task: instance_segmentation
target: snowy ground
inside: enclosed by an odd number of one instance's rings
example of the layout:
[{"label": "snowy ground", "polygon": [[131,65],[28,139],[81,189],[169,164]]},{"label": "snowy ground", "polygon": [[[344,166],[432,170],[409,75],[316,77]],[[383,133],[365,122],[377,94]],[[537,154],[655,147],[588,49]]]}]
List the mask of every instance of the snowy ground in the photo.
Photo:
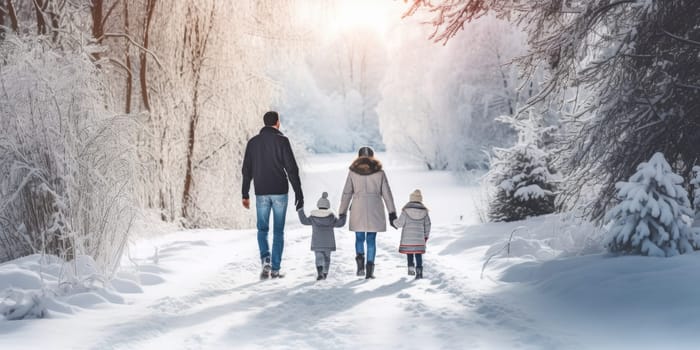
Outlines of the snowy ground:
[{"label": "snowy ground", "polygon": [[[700,303],[696,302],[700,292],[700,254],[665,259],[634,257],[614,258],[595,253],[601,250],[589,237],[594,228],[562,216],[551,216],[510,224],[478,224],[480,188],[466,185],[448,173],[426,172],[405,158],[382,155],[398,206],[402,206],[413,188],[422,188],[434,225],[425,260],[425,280],[415,281],[406,276],[404,256],[397,253],[399,232],[379,233],[376,279],[367,281],[354,276],[354,237],[346,228],[336,231],[339,250],[334,254],[329,279],[316,283],[309,229],[301,227],[290,209],[283,264],[285,279],[258,281],[259,265],[254,230],[231,231],[213,230],[187,231],[136,241],[113,288],[89,290],[58,298],[49,305],[48,319],[0,322],[0,349],[453,349],[546,349],[693,348],[700,339]],[[322,191],[328,191],[336,208],[352,155],[314,156],[302,162],[307,207],[309,211]],[[42,270],[33,257],[0,265],[0,288],[36,288],[40,272],[50,284],[57,272]],[[508,256],[502,249],[515,229]],[[495,254],[482,273],[484,262]]]}]

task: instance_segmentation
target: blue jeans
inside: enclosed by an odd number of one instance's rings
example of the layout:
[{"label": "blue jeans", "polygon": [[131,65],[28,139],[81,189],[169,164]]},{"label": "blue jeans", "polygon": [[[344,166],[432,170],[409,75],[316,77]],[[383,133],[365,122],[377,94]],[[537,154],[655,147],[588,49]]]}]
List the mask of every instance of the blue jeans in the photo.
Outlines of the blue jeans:
[{"label": "blue jeans", "polygon": [[376,232],[356,232],[356,254],[364,254],[364,249],[365,239],[367,243],[367,252],[366,259],[367,263],[373,263],[375,259],[376,251]]},{"label": "blue jeans", "polygon": [[260,195],[256,196],[257,225],[257,237],[261,260],[270,257],[270,250],[268,240],[270,214],[271,210],[273,214],[273,241],[271,259],[271,267],[273,271],[280,271],[281,260],[284,246],[284,229],[288,200],[288,194],[282,195]]}]

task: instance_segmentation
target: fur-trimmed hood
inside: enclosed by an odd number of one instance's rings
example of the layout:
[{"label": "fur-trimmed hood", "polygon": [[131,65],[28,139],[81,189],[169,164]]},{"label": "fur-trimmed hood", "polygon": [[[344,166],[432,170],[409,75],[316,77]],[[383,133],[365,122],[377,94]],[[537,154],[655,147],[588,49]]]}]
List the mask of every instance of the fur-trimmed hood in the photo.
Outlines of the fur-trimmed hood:
[{"label": "fur-trimmed hood", "polygon": [[318,210],[313,210],[310,212],[310,216],[321,218],[333,216],[334,215],[333,211],[332,211],[328,209],[316,209]]},{"label": "fur-trimmed hood", "polygon": [[370,175],[378,172],[382,170],[382,165],[380,161],[372,157],[357,157],[353,162],[349,168],[351,171],[356,173],[360,175]]}]

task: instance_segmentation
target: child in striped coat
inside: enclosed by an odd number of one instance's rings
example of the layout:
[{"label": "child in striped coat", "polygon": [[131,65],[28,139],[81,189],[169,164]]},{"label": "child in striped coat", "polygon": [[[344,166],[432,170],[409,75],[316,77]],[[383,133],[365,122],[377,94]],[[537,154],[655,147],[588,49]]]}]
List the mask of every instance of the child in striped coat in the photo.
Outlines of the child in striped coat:
[{"label": "child in striped coat", "polygon": [[431,223],[427,208],[422,203],[422,195],[420,190],[416,189],[413,193],[410,194],[409,201],[403,208],[401,214],[398,219],[394,220],[394,226],[403,228],[399,248],[399,252],[407,255],[408,271],[408,275],[415,275],[416,280],[423,278],[423,267],[422,256],[426,250],[426,245],[431,228]]}]

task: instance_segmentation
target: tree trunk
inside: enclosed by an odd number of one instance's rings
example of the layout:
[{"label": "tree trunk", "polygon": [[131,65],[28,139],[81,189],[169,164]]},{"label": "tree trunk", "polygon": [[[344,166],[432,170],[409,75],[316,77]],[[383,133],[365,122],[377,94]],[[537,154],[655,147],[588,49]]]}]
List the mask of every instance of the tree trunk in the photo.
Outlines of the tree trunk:
[{"label": "tree trunk", "polygon": [[6,10],[0,6],[0,40],[3,40],[5,36],[5,31],[4,26],[5,28],[5,22]]},{"label": "tree trunk", "polygon": [[[127,69],[127,75],[125,89],[125,114],[130,114],[131,112],[132,97],[133,83],[133,78],[131,61],[130,54],[130,42],[126,39],[125,48],[125,65]],[[129,22],[128,1],[123,1],[124,32],[129,36]]]},{"label": "tree trunk", "polygon": [[53,12],[50,14],[52,33],[52,39],[53,43],[58,41],[59,29],[58,31],[59,25],[59,15]]},{"label": "tree trunk", "polygon": [[92,34],[94,38],[101,42],[104,34],[103,17],[103,4],[104,6],[103,0],[91,0],[91,14],[93,23],[92,30]]},{"label": "tree trunk", "polygon": [[[164,174],[165,170],[164,154],[165,150],[165,142],[167,135],[167,127],[163,127],[162,133],[160,137],[160,144],[158,166],[158,173],[160,177],[159,199],[159,203],[161,214],[161,220],[166,222],[174,220],[172,212],[170,216],[170,220],[168,220],[167,211],[167,206],[166,197],[164,189],[166,183]],[[172,193],[169,194],[172,196]]]},{"label": "tree trunk", "polygon": [[191,219],[190,207],[192,206],[192,196],[194,184],[194,171],[193,162],[196,132],[197,125],[200,117],[199,104],[199,100],[201,77],[207,50],[209,36],[212,32],[216,7],[213,1],[211,11],[209,15],[209,22],[201,31],[197,20],[195,20],[192,26],[194,35],[194,42],[190,38],[189,43],[192,54],[190,58],[193,76],[194,77],[192,101],[193,111],[189,123],[187,150],[186,170],[182,201],[182,218],[187,220]]},{"label": "tree trunk", "polygon": [[[97,42],[98,44],[102,42],[104,33],[103,18],[103,0],[91,0],[91,7],[92,29],[92,33],[93,37]],[[100,53],[94,52],[92,55],[96,61],[100,59]]]},{"label": "tree trunk", "polygon": [[196,88],[193,97],[194,106],[193,107],[193,112],[189,124],[188,137],[185,180],[184,185],[182,201],[182,217],[185,219],[190,219],[191,214],[189,210],[192,203],[193,173],[193,160],[196,132],[196,128],[199,116],[198,107],[197,109],[198,92]]},{"label": "tree trunk", "polygon": [[42,35],[47,33],[46,23],[43,12],[46,8],[47,3],[43,0],[35,0],[33,1],[35,9],[37,21],[37,34]]},{"label": "tree trunk", "polygon": [[148,91],[147,76],[147,51],[149,48],[149,33],[156,3],[156,0],[146,0],[146,18],[144,22],[143,39],[143,48],[146,50],[141,50],[139,58],[140,70],[139,76],[140,80],[141,93],[144,109],[150,111],[151,109]]},{"label": "tree trunk", "polygon": [[10,27],[16,34],[19,33],[19,28],[17,16],[15,8],[13,3],[12,0],[7,0],[6,5],[7,3],[7,10],[10,21]]}]

